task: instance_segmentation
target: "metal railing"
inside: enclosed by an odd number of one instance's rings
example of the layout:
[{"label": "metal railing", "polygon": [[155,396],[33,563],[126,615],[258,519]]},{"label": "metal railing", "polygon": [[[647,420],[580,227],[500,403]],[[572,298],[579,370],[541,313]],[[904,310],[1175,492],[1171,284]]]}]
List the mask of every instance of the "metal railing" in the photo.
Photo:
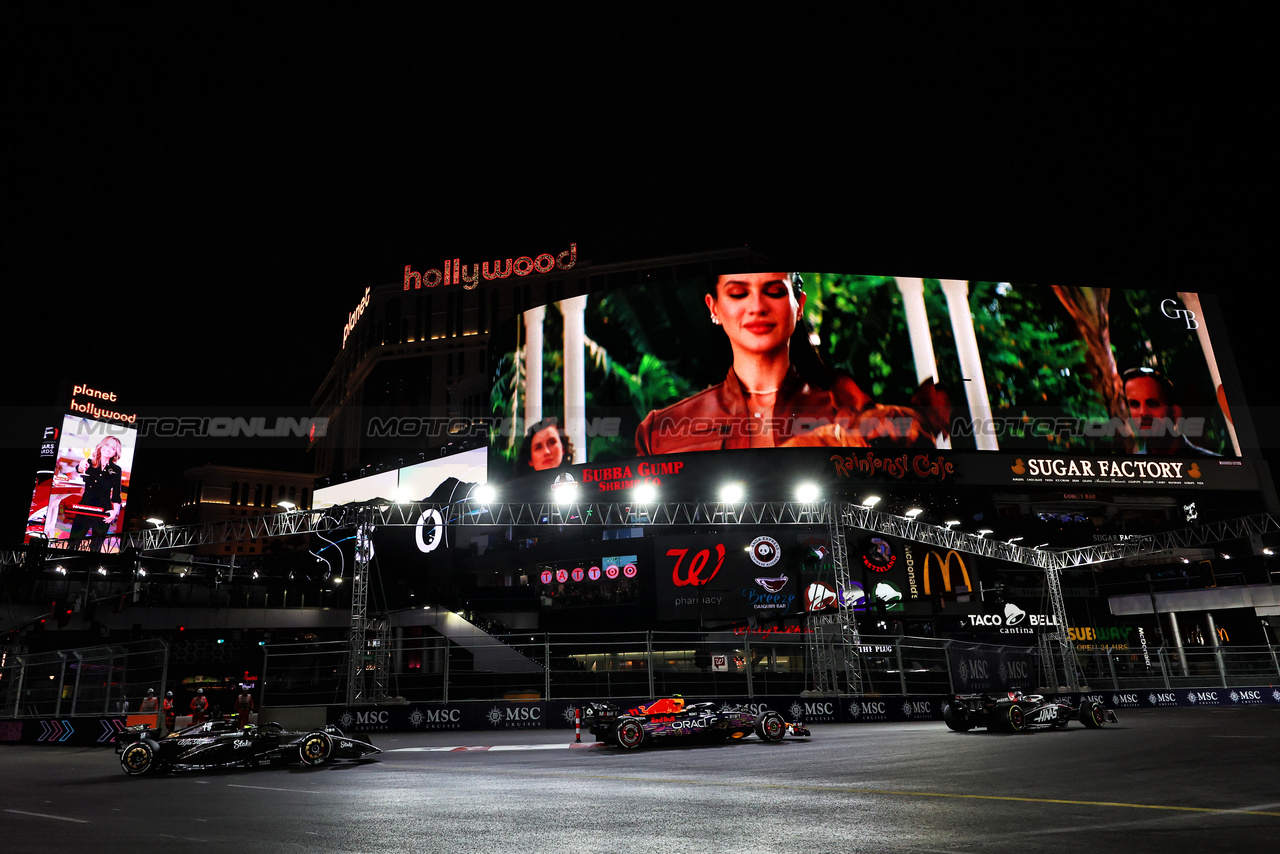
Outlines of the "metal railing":
[{"label": "metal railing", "polygon": [[148,688],[161,698],[165,694],[168,665],[168,646],[161,640],[147,640],[50,652],[5,654],[0,669],[0,717],[53,717],[118,714],[124,711],[123,702],[128,701],[129,711],[136,712]]},{"label": "metal railing", "polygon": [[[501,666],[441,637],[399,639],[390,644],[388,698],[401,697],[410,702],[540,699],[622,699],[680,694],[696,698],[795,696],[810,690],[805,634],[766,634],[635,632],[607,634],[524,634],[499,637],[514,666]],[[120,701],[127,697],[134,712],[148,687],[163,695],[168,677],[169,649],[162,641],[152,640],[31,654],[7,652],[0,667],[0,718],[120,714]],[[1097,691],[1259,686],[1280,682],[1280,646],[1221,646],[1077,649],[1081,686]],[[938,695],[965,691],[965,661],[1030,660],[1033,683],[1040,672],[1037,647],[992,645],[947,639],[864,635],[858,648],[866,694]],[[350,645],[345,641],[270,645],[265,648],[259,707],[342,705],[347,699]],[[1030,684],[1033,689],[1058,690],[1058,685]]]},{"label": "metal railing", "polygon": [[[473,654],[437,636],[391,642],[388,697],[414,702],[521,699],[619,699],[679,694],[697,698],[795,696],[810,690],[805,635],[751,635],[638,632],[610,634],[520,634],[499,638],[526,664],[520,668],[478,668]],[[1270,684],[1280,679],[1280,646],[1166,649],[1078,650],[1081,686],[1093,691]],[[863,636],[859,649],[866,694],[939,695],[965,691],[964,659],[1030,662],[1024,674],[1033,690],[1057,691],[1063,686],[1043,683],[1037,647],[992,645],[946,639]],[[346,695],[348,644],[340,642],[267,646],[261,703],[273,706],[342,704]],[[1001,690],[994,664],[989,675],[993,690]]]}]

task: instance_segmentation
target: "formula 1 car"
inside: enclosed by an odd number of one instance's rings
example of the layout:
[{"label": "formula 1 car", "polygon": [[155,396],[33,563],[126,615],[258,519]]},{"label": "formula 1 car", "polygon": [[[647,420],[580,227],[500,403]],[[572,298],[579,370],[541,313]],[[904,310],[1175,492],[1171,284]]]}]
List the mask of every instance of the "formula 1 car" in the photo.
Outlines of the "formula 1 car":
[{"label": "formula 1 car", "polygon": [[613,703],[591,702],[582,711],[584,722],[597,741],[627,749],[635,749],[652,740],[661,739],[713,742],[742,739],[753,733],[763,742],[778,742],[787,736],[808,738],[812,734],[804,724],[788,722],[778,712],[766,710],[758,714],[732,707],[717,709],[716,703],[704,702],[686,705],[682,697],[677,695],[624,711]]},{"label": "formula 1 car", "polygon": [[274,722],[259,726],[236,726],[224,721],[208,721],[185,728],[160,739],[156,729],[143,724],[126,727],[116,738],[116,750],[123,770],[130,775],[194,767],[256,766],[262,764],[297,762],[309,766],[316,766],[335,759],[356,759],[383,752],[367,740],[347,735],[333,725],[307,732],[291,732]]},{"label": "formula 1 car", "polygon": [[1115,712],[1104,708],[1100,702],[1083,699],[1077,707],[1049,700],[1039,694],[1026,694],[1015,690],[1003,695],[986,694],[950,695],[943,709],[944,721],[950,730],[964,732],[976,727],[985,727],[990,731],[1023,732],[1039,729],[1064,729],[1070,721],[1077,718],[1088,728],[1100,728],[1105,723],[1119,723]]}]

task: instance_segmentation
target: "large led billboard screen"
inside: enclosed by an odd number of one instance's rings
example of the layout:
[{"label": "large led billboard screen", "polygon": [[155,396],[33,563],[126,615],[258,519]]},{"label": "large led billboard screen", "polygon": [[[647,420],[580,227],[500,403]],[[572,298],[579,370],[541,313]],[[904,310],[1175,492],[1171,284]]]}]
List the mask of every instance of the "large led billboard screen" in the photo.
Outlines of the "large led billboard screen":
[{"label": "large led billboard screen", "polygon": [[137,430],[132,426],[66,414],[55,437],[47,437],[46,442],[52,452],[52,467],[37,472],[24,541],[45,540],[49,545],[74,550],[87,549],[94,552],[117,552],[136,448]]},{"label": "large led billboard screen", "polygon": [[642,469],[708,452],[782,448],[849,449],[840,470],[902,466],[922,477],[944,471],[955,454],[972,457],[964,474],[998,483],[1257,487],[1240,465],[1241,449],[1210,328],[1216,303],[1192,293],[810,272],[754,273],[641,284],[577,297],[527,311],[507,334],[495,333],[491,351],[493,422],[489,463],[494,480],[593,466],[590,479],[638,484]]}]

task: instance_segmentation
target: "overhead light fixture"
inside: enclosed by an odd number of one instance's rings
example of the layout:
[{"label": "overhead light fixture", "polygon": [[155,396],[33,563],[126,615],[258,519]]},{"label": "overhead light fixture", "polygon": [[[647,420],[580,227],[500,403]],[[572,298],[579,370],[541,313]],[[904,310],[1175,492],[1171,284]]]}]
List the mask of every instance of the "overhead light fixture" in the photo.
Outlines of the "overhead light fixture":
[{"label": "overhead light fixture", "polygon": [[881,501],[880,496],[868,496],[861,502],[863,507],[873,507]]},{"label": "overhead light fixture", "polygon": [[992,529],[981,529],[977,532],[979,536],[984,537],[994,532]]},{"label": "overhead light fixture", "polygon": [[742,484],[736,482],[724,485],[720,492],[720,498],[723,503],[736,503],[742,501],[745,492]]},{"label": "overhead light fixture", "polygon": [[959,524],[961,520],[948,520],[944,522],[944,523],[949,530],[954,526]]},{"label": "overhead light fixture", "polygon": [[796,498],[800,503],[812,503],[817,502],[820,492],[816,484],[806,482],[797,487]]},{"label": "overhead light fixture", "polygon": [[920,515],[924,511],[919,508],[912,508],[907,510],[904,515],[908,518],[914,519]]},{"label": "overhead light fixture", "polygon": [[1020,536],[1011,538],[1007,542],[1010,544],[1020,541],[1024,538]]}]

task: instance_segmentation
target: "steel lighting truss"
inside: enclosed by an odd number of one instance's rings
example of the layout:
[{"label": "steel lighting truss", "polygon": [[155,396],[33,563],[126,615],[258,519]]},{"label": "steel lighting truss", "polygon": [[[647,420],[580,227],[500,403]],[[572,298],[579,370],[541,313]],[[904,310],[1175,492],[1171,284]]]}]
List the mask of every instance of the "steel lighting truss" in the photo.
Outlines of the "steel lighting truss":
[{"label": "steel lighting truss", "polygon": [[[898,537],[929,546],[984,556],[1044,570],[1058,632],[1044,640],[1060,652],[1067,689],[1079,690],[1073,647],[1065,632],[1067,623],[1060,579],[1060,570],[1248,538],[1252,540],[1280,529],[1280,523],[1268,513],[1077,549],[1050,551],[1034,549],[928,524],[843,501],[801,502],[652,502],[646,503],[572,502],[483,503],[469,499],[451,504],[359,502],[316,511],[295,511],[188,526],[167,527],[124,534],[122,547],[152,552],[252,538],[300,535],[346,529],[364,531],[363,549],[358,546],[352,607],[348,701],[380,700],[387,691],[386,645],[375,642],[385,634],[385,626],[368,618],[368,533],[380,526],[417,526],[434,509],[447,525],[466,526],[644,527],[718,524],[752,526],[826,525],[831,538],[839,587],[848,586],[846,536],[850,529]],[[815,689],[840,692],[838,673],[844,670],[846,691],[861,692],[856,653],[857,631],[851,603],[842,603],[837,614],[817,620],[811,667]],[[3,564],[19,564],[24,553],[13,549],[0,554]]]},{"label": "steel lighting truss", "polygon": [[[850,525],[852,505],[842,502],[827,514],[829,542],[831,547],[838,600],[837,613],[816,615],[811,619],[812,633],[808,635],[808,664],[811,689],[816,693],[846,693],[853,696],[862,696],[861,661],[856,650],[860,643],[853,597],[840,594],[851,589],[848,566],[846,531]],[[841,691],[841,673],[844,677],[844,691]]]}]

